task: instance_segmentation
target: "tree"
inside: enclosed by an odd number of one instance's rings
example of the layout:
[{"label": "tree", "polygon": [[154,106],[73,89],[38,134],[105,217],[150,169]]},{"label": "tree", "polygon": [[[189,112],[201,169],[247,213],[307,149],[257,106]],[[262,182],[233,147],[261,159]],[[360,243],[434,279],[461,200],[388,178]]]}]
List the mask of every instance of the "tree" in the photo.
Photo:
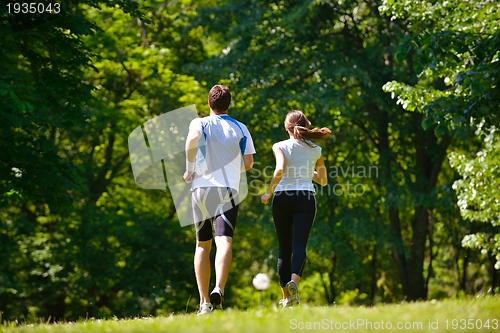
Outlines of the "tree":
[{"label": "tree", "polygon": [[[82,297],[89,306],[87,311],[99,317],[106,317],[119,314],[125,316],[186,310],[186,304],[194,290],[194,281],[192,277],[192,249],[193,236],[191,228],[181,228],[175,214],[175,208],[167,188],[158,193],[141,189],[134,184],[129,162],[128,135],[136,128],[149,119],[188,104],[204,104],[206,94],[201,84],[179,70],[184,63],[196,62],[204,57],[204,50],[196,31],[183,35],[185,20],[181,15],[190,15],[192,8],[163,2],[150,2],[151,9],[144,11],[144,18],[135,18],[122,11],[110,8],[86,9],[87,17],[101,28],[93,37],[83,40],[88,47],[99,51],[92,63],[97,70],[86,73],[86,79],[96,88],[93,101],[88,105],[89,120],[85,126],[71,132],[64,133],[65,142],[61,144],[68,159],[79,167],[85,186],[79,194],[86,204],[74,207],[81,217],[77,230],[82,251],[85,244],[92,244],[81,255],[79,274],[93,276],[94,284],[81,282],[76,286],[88,291]],[[108,252],[98,260],[93,259],[104,251]],[[80,315],[83,306],[77,306]]]},{"label": "tree", "polygon": [[[229,78],[232,85],[236,86],[241,114],[259,132],[266,133],[266,137],[260,137],[262,150],[282,135],[273,128],[279,127],[287,110],[301,107],[312,119],[313,123],[341,126],[332,141],[326,143],[327,164],[338,167],[351,160],[355,166],[378,165],[381,178],[369,180],[367,185],[374,188],[365,197],[329,195],[320,199],[317,206],[324,210],[323,220],[331,224],[321,232],[324,255],[329,257],[332,250],[338,255],[337,273],[359,271],[370,261],[373,268],[370,274],[360,274],[348,288],[373,286],[382,273],[376,253],[390,254],[397,269],[404,297],[413,300],[427,298],[425,260],[429,236],[428,227],[439,185],[442,168],[451,139],[449,133],[438,137],[431,126],[426,130],[420,126],[423,119],[421,114],[408,112],[395,105],[381,89],[384,84],[393,80],[411,83],[419,81],[412,65],[395,62],[393,56],[408,30],[405,22],[381,15],[378,9],[380,2],[366,1],[346,1],[339,3],[327,1],[302,3],[294,1],[267,2],[257,1],[228,1],[201,14],[199,23],[206,22],[210,32],[225,43],[225,49],[202,68],[220,72],[220,77]],[[345,239],[340,225],[345,226],[353,239],[351,253],[342,253],[349,241]],[[346,186],[347,177],[333,179]],[[359,263],[355,270],[352,263]]]},{"label": "tree", "polygon": [[[484,1],[478,2],[457,0],[441,2],[413,1],[392,1],[386,0],[381,7],[384,12],[395,18],[402,18],[408,22],[412,32],[401,45],[398,55],[399,60],[411,60],[417,73],[420,73],[418,82],[411,85],[400,82],[390,82],[384,87],[408,110],[415,110],[423,113],[425,118],[422,124],[425,128],[434,123],[437,136],[450,131],[463,138],[474,137],[473,132],[482,139],[482,148],[472,147],[472,157],[466,152],[457,151],[450,155],[450,162],[463,178],[455,183],[460,210],[464,219],[490,223],[487,233],[478,233],[465,236],[462,242],[465,247],[477,248],[489,253],[498,260],[498,245],[497,201],[495,187],[498,177],[496,167],[498,160],[495,155],[497,150],[496,128],[499,123],[497,110],[500,105],[500,97],[498,90],[500,67],[499,63],[500,35],[498,28],[500,22],[499,5],[497,1]],[[499,286],[497,280],[493,271],[493,287]],[[497,260],[496,268],[500,268]]]},{"label": "tree", "polygon": [[175,210],[167,192],[144,191],[135,185],[128,160],[127,137],[130,132],[150,117],[193,103],[205,104],[206,93],[202,85],[179,71],[183,64],[200,61],[205,55],[199,30],[184,34],[186,19],[195,9],[186,2],[174,4],[151,2],[151,9],[139,12],[137,2],[128,1],[66,3],[60,15],[1,15],[2,27],[6,37],[0,43],[9,62],[2,63],[0,87],[2,114],[0,147],[6,151],[0,163],[2,197],[1,208],[1,249],[8,259],[0,263],[0,308],[3,320],[48,318],[75,320],[82,317],[134,316],[185,310],[195,289],[191,266],[193,234],[189,228],[181,228],[175,217]]},{"label": "tree", "polygon": [[[8,6],[0,8],[0,28],[3,36],[0,43],[4,60],[0,66],[0,110],[0,148],[3,152],[0,162],[0,194],[2,251],[8,259],[1,264],[2,293],[0,311],[5,313],[4,318],[26,312],[32,303],[41,299],[50,304],[54,298],[45,294],[45,283],[54,283],[53,287],[58,288],[57,274],[62,266],[51,259],[51,251],[65,241],[55,227],[57,219],[45,218],[50,214],[56,214],[68,210],[72,203],[72,192],[78,189],[80,180],[75,167],[59,155],[57,147],[58,131],[81,126],[87,120],[83,109],[90,96],[91,86],[82,80],[82,73],[89,65],[91,53],[81,42],[82,36],[92,34],[95,26],[85,18],[73,3],[60,8],[60,12],[27,14],[7,12]],[[111,6],[121,6],[130,12],[136,12],[137,5],[128,1],[119,0],[107,3]]]},{"label": "tree", "polygon": [[[498,189],[500,176],[499,169],[499,158],[500,144],[496,132],[496,128],[493,127],[485,137],[483,141],[485,146],[476,153],[474,158],[466,157],[466,155],[457,153],[452,153],[450,157],[451,164],[458,170],[461,178],[454,183],[454,188],[457,192],[458,198],[458,204],[464,218],[474,222],[481,222],[486,224],[481,231],[473,234],[466,235],[462,242],[463,246],[478,249],[484,254],[490,254],[494,263],[494,267],[496,270],[500,269],[500,239],[499,202]],[[499,286],[497,280],[494,278],[492,284],[494,288]]]}]

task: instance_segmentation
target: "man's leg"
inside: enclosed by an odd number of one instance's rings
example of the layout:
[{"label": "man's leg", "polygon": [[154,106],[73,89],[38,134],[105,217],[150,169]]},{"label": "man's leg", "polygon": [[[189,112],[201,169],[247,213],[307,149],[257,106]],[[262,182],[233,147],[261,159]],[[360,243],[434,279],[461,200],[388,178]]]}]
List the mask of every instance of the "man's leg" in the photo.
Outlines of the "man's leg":
[{"label": "man's leg", "polygon": [[220,288],[224,294],[224,288],[226,284],[232,262],[232,237],[224,236],[216,236],[215,239],[216,249],[215,266],[216,278],[216,282],[215,286]]},{"label": "man's leg", "polygon": [[196,247],[194,257],[194,267],[196,279],[200,297],[200,305],[210,302],[209,297],[209,288],[211,268],[210,259],[210,254],[212,245],[213,237],[211,221],[209,197],[211,188],[196,188],[192,195],[192,203],[196,234]]},{"label": "man's leg", "polygon": [[[235,203],[234,199],[237,193],[233,193],[232,199],[228,202],[225,202],[224,207],[220,215],[216,216],[215,221],[215,237],[216,251],[215,262],[216,282],[215,287],[210,296],[213,304],[216,306],[223,306],[223,296],[229,273],[232,262],[232,245],[238,210],[238,207]],[[220,198],[228,199],[226,189],[219,190]]]},{"label": "man's leg", "polygon": [[199,292],[200,298],[200,305],[207,302],[210,302],[209,297],[210,269],[211,271],[210,262],[210,253],[212,244],[212,240],[207,241],[197,241],[195,253],[194,258],[194,266],[197,284]]}]

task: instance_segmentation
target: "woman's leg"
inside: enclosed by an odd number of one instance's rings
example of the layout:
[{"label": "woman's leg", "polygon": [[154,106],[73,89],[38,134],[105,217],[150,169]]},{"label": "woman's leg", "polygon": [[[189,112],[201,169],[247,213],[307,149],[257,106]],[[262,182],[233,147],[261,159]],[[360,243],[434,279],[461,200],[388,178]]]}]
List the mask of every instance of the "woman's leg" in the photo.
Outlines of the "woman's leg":
[{"label": "woman's leg", "polygon": [[285,287],[286,283],[289,281],[292,271],[292,239],[293,231],[292,216],[289,203],[290,199],[285,193],[274,195],[272,208],[273,212],[273,218],[278,242],[279,250],[277,267],[278,271],[280,285],[282,289],[284,299],[287,298]]},{"label": "woman's leg", "polygon": [[298,286],[306,261],[306,252],[307,242],[314,222],[316,211],[316,203],[314,195],[308,193],[299,195],[302,197],[300,206],[303,211],[293,214],[293,227],[292,248],[293,254],[292,258],[291,279],[295,281]]}]

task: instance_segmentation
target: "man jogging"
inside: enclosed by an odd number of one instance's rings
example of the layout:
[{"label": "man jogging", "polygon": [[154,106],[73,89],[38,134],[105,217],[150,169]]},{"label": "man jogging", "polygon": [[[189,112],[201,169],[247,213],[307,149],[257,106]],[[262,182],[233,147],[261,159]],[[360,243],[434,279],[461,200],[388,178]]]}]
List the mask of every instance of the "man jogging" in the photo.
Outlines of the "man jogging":
[{"label": "man jogging", "polygon": [[[231,94],[228,87],[221,85],[214,85],[208,95],[208,104],[210,108],[210,116],[202,118],[195,118],[190,124],[185,146],[186,156],[186,171],[183,177],[187,183],[192,183],[192,201],[194,220],[196,231],[196,248],[194,256],[194,266],[196,279],[200,297],[200,305],[197,314],[204,314],[212,311],[214,306],[222,308],[224,291],[232,260],[232,243],[238,210],[241,173],[250,169],[253,165],[253,156],[255,150],[251,136],[246,126],[242,123],[230,117],[227,113],[231,100]],[[209,296],[210,271],[211,273],[210,253],[214,234],[216,247],[215,266],[216,279],[214,288]]]}]

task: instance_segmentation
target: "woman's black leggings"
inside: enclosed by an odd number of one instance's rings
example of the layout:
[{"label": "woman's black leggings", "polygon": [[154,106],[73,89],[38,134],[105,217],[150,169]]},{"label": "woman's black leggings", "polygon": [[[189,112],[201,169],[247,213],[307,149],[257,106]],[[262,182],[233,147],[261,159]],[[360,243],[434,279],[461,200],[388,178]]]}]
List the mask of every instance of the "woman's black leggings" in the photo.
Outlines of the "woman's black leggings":
[{"label": "woman's black leggings", "polygon": [[308,191],[281,191],[274,194],[272,205],[273,216],[279,247],[279,254],[277,267],[281,286],[284,287],[291,279],[291,274],[294,273],[301,276],[305,264],[306,256],[306,248],[309,235],[314,221],[316,210],[316,202],[314,192]]}]

